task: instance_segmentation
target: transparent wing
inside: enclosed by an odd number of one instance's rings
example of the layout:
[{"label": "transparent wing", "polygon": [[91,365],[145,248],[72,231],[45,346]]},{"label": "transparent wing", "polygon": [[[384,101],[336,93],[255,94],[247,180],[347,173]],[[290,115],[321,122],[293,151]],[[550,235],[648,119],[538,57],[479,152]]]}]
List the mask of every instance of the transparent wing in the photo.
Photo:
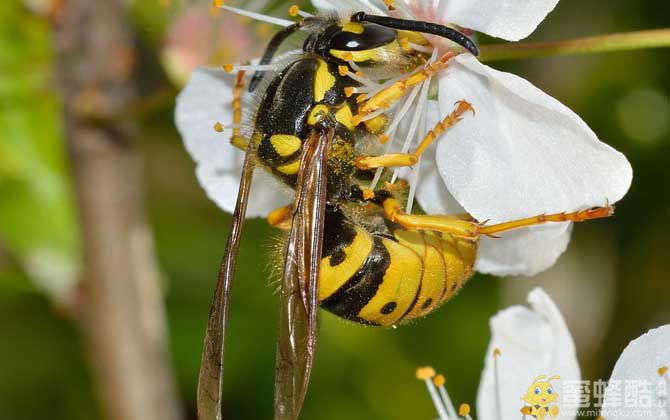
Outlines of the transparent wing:
[{"label": "transparent wing", "polygon": [[237,263],[237,258],[253,172],[253,153],[247,152],[244,162],[235,210],[233,215],[232,224],[215,291],[206,329],[197,392],[197,408],[199,420],[218,420],[222,419],[221,404],[224,362],[224,336],[227,324],[230,291]]},{"label": "transparent wing", "polygon": [[301,411],[308,385],[315,351],[317,328],[317,314],[318,310],[317,291],[326,200],[326,182],[327,152],[334,135],[333,129],[324,133],[312,132],[305,146],[297,183],[293,219],[288,241],[280,297],[280,322],[276,361],[277,365],[275,383],[275,419],[296,419]]}]

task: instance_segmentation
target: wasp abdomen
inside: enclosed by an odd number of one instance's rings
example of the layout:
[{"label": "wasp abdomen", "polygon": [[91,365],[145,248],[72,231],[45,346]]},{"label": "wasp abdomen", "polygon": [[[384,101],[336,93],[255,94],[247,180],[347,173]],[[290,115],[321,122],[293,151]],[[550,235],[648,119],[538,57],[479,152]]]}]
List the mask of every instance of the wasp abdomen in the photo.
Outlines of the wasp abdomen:
[{"label": "wasp abdomen", "polygon": [[323,308],[346,319],[372,325],[392,325],[408,321],[428,314],[454,295],[471,275],[477,247],[476,241],[458,239],[429,232],[410,231],[403,229],[394,230],[392,238],[372,233],[349,221],[341,214],[329,212],[324,237],[323,256],[320,269],[319,300]]}]

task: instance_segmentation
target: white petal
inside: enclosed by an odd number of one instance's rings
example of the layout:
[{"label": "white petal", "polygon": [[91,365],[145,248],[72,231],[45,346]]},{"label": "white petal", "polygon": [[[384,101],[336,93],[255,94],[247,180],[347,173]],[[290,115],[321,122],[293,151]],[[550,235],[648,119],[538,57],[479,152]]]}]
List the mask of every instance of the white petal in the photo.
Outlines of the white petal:
[{"label": "white petal", "polygon": [[467,213],[446,188],[436,166],[434,156],[434,151],[428,150],[423,157],[421,163],[421,170],[416,193],[416,200],[427,214],[460,214]]},{"label": "white petal", "polygon": [[[566,249],[570,239],[572,224],[565,224],[568,229],[563,229],[561,225],[541,230],[520,229],[506,233],[499,238],[481,237],[474,269],[480,272],[502,276],[521,275],[531,276],[550,268]],[[416,198],[424,211],[429,214],[458,214],[466,212],[451,194],[444,184],[434,161],[434,153],[429,149],[422,160],[421,173]]]},{"label": "white petal", "polygon": [[375,5],[372,0],[312,0],[312,5],[318,10],[322,12],[330,12],[335,11],[340,12],[349,11],[354,12],[363,10],[364,11],[386,14],[384,10]]},{"label": "white petal", "polygon": [[[541,289],[535,289],[527,297],[531,307],[516,306],[503,310],[490,319],[492,337],[488,348],[478,392],[477,411],[479,420],[510,419],[521,418],[520,410],[525,404],[522,399],[538,376],[545,375],[547,379],[556,374],[562,378],[550,380],[552,387],[559,393],[558,400],[560,404],[561,385],[564,380],[580,380],[580,371],[575,352],[574,342],[559,310],[549,296]],[[560,412],[557,419],[574,419],[574,413]],[[500,416],[496,415],[497,394],[500,398]],[[495,362],[498,366],[498,385],[495,387]],[[495,349],[499,349],[501,353],[495,361],[492,355]]]},{"label": "white petal", "polygon": [[440,109],[445,114],[451,111],[455,101],[465,99],[473,105],[476,116],[469,115],[451,129],[445,137],[439,141],[437,151],[437,165],[444,180],[455,198],[477,219],[498,222],[545,213],[572,211],[619,201],[629,189],[632,178],[632,169],[625,156],[599,140],[586,124],[572,111],[522,78],[486,67],[470,55],[461,55],[440,81]]},{"label": "white petal", "polygon": [[[230,212],[234,210],[241,172],[244,153],[231,145],[229,141],[229,133],[218,133],[213,129],[217,121],[226,124],[232,123],[232,88],[234,84],[234,77],[222,71],[207,69],[198,69],[193,72],[189,81],[176,100],[175,121],[186,148],[197,164],[196,175],[200,184],[205,190],[209,198],[225,211]],[[274,178],[257,169],[254,178],[247,213],[248,217],[266,216],[270,210],[289,203],[289,196],[283,186]]]},{"label": "white petal", "polygon": [[[465,54],[457,57],[439,82],[439,99],[441,111],[444,115],[452,111],[455,101],[467,99],[473,106],[477,115],[467,115],[438,142],[436,155],[438,170],[449,191],[464,208],[478,220],[496,223],[542,214],[577,210],[616,202],[626,194],[632,179],[632,169],[624,155],[602,142],[575,113],[525,80],[511,74],[500,72],[483,65],[473,57]],[[545,264],[538,261],[502,261],[502,263],[515,265],[522,264],[538,267]],[[553,237],[558,237],[567,228],[567,224],[554,228]],[[564,249],[556,242],[554,260]]]},{"label": "white petal", "polygon": [[492,36],[512,41],[517,41],[530,35],[545,18],[557,5],[558,0],[441,0],[447,1],[443,17],[439,20],[457,24],[462,27],[476,30]]},{"label": "white petal", "polygon": [[[416,193],[416,199],[426,213],[431,214],[453,214],[466,213],[463,208],[445,187],[441,177],[437,169],[435,158],[435,148],[431,147],[426,150],[421,159],[421,164],[420,175]],[[431,128],[441,119],[438,102],[433,100],[428,100],[426,104],[426,127]]]},{"label": "white petal", "polygon": [[[629,343],[618,360],[613,370],[605,396],[602,414],[608,420],[652,419],[668,418],[670,414],[670,404],[667,399],[669,382],[667,372],[662,379],[657,371],[662,367],[670,367],[670,324],[649,331],[645,334]],[[631,395],[638,395],[627,402],[625,396],[626,391]],[[663,389],[666,397],[665,401],[659,401]],[[647,389],[642,391],[642,386]]]},{"label": "white petal", "polygon": [[[493,238],[483,237],[480,243],[475,268],[479,272],[498,275],[533,275],[551,267],[565,250],[570,238],[570,223],[560,225],[548,226],[532,231],[524,229],[506,233],[500,238]],[[423,210],[430,214],[457,214],[466,212],[445,186],[437,168],[435,158],[435,148],[429,148],[422,157],[420,182],[417,189],[417,199]],[[441,119],[436,101],[428,101],[428,126],[432,127]]]},{"label": "white petal", "polygon": [[502,276],[513,275],[524,275],[531,276],[545,270],[553,265],[561,254],[566,250],[571,234],[571,228],[564,230],[556,237],[538,234],[528,229],[521,229],[507,233],[501,238],[494,238],[482,237],[480,243],[475,266],[475,271]]}]

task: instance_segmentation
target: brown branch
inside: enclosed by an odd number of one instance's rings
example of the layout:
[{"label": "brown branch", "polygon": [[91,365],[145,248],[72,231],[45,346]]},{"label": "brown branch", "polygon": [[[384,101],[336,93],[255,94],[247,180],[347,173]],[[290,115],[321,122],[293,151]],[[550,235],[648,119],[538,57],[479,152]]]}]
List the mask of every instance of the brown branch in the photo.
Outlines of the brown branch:
[{"label": "brown branch", "polygon": [[154,259],[151,234],[144,219],[139,163],[130,141],[135,129],[131,121],[91,119],[89,115],[119,115],[134,99],[133,78],[134,52],[130,27],[125,15],[124,0],[93,1],[89,0],[65,0],[54,21],[57,70],[63,100],[66,135],[77,196],[83,235],[85,297],[82,310],[82,321],[88,340],[89,350],[106,416],[109,420],[177,420],[182,417],[165,348],[165,316]]}]

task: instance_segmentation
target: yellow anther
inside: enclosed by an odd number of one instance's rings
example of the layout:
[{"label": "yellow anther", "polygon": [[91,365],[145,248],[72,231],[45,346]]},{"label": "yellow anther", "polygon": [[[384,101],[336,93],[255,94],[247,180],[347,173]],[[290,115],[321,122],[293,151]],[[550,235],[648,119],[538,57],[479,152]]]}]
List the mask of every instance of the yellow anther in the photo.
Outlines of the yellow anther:
[{"label": "yellow anther", "polygon": [[345,96],[348,98],[352,96],[356,91],[356,88],[354,87],[345,87],[344,90]]},{"label": "yellow anther", "polygon": [[229,63],[227,63],[223,65],[223,68],[225,72],[230,73],[234,70],[234,65]]},{"label": "yellow anther", "polygon": [[224,4],[224,0],[213,0],[212,4],[214,7],[221,8]]},{"label": "yellow anther", "polygon": [[403,50],[407,52],[408,52],[412,49],[411,48],[409,44],[409,40],[405,37],[403,37],[399,39],[399,43]]},{"label": "yellow anther", "polygon": [[356,102],[360,104],[361,103],[367,99],[367,94],[363,93],[363,94],[358,95],[356,99]]},{"label": "yellow anther", "polygon": [[299,12],[300,11],[299,6],[294,4],[295,5],[290,6],[288,10],[289,15],[293,17],[297,16]]},{"label": "yellow anther", "polygon": [[385,144],[389,139],[389,136],[385,134],[381,134],[379,138],[381,144]]},{"label": "yellow anther", "polygon": [[[375,195],[374,191],[370,189],[364,189],[363,188],[362,193],[364,200],[367,200],[374,199]],[[417,374],[418,376],[418,372],[417,370]]]},{"label": "yellow anther", "polygon": [[501,356],[501,352],[499,348],[495,347],[497,348],[494,348],[493,355],[494,358]]},{"label": "yellow anther", "polygon": [[445,383],[445,378],[443,375],[439,374],[438,375],[437,374],[433,380],[433,383],[437,386],[443,386]]},{"label": "yellow anther", "polygon": [[343,65],[339,65],[338,67],[338,71],[339,75],[344,77],[345,76],[348,74],[349,70],[347,66]]},{"label": "yellow anther", "polygon": [[432,367],[428,366],[426,367],[421,367],[416,370],[416,375],[417,379],[424,380],[428,380],[434,377],[435,375],[435,371]]},{"label": "yellow anther", "polygon": [[364,77],[364,76],[363,72],[359,70],[360,71],[357,71],[355,72],[356,76],[360,77]]},{"label": "yellow anther", "polygon": [[459,408],[459,415],[463,417],[464,417],[470,414],[471,410],[471,409],[470,405],[466,403],[462,403]]},{"label": "yellow anther", "polygon": [[659,376],[663,376],[667,373],[669,369],[668,366],[663,366],[659,368],[658,371]]},{"label": "yellow anther", "polygon": [[360,123],[362,118],[363,117],[359,115],[355,115],[351,117],[351,122],[353,126],[358,126]]},{"label": "yellow anther", "polygon": [[525,406],[520,410],[522,414],[527,415],[528,415],[532,414],[532,410],[531,407],[527,406]]},{"label": "yellow anther", "polygon": [[383,0],[384,4],[388,7],[389,10],[394,10],[395,8],[393,4],[393,0]]},{"label": "yellow anther", "polygon": [[346,61],[352,61],[354,57],[352,53],[350,52],[346,52],[342,54],[342,59]]},{"label": "yellow anther", "polygon": [[224,131],[224,126],[220,122],[216,122],[214,125],[214,130],[219,133]]}]

